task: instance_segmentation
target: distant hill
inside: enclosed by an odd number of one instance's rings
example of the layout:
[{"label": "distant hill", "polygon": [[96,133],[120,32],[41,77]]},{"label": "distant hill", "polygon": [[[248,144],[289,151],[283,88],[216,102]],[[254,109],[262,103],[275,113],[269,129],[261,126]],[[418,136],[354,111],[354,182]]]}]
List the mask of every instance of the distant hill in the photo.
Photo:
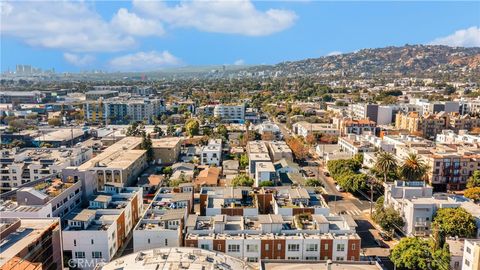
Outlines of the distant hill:
[{"label": "distant hill", "polygon": [[480,48],[453,47],[433,45],[408,45],[400,47],[390,47],[374,49],[363,49],[357,52],[281,63],[269,66],[257,66],[243,70],[242,73],[251,76],[261,76],[265,77],[274,76],[337,76],[360,77],[399,77],[406,76],[421,77],[425,76],[432,77],[446,76],[450,79],[461,78],[470,78],[478,81],[480,77]]}]

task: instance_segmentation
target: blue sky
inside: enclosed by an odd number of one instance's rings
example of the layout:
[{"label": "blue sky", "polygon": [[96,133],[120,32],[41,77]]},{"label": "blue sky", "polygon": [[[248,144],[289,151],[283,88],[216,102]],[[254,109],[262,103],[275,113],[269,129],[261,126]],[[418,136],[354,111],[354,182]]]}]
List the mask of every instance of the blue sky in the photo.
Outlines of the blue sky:
[{"label": "blue sky", "polygon": [[16,64],[29,64],[43,68],[54,68],[58,71],[76,71],[98,69],[113,71],[121,70],[130,71],[155,70],[169,67],[189,65],[236,64],[272,64],[284,61],[318,57],[330,54],[350,52],[365,48],[372,48],[410,44],[443,44],[453,46],[480,46],[480,2],[370,2],[276,1],[206,1],[170,2],[125,1],[79,2],[57,1],[51,2],[1,1],[1,70],[14,69]]}]

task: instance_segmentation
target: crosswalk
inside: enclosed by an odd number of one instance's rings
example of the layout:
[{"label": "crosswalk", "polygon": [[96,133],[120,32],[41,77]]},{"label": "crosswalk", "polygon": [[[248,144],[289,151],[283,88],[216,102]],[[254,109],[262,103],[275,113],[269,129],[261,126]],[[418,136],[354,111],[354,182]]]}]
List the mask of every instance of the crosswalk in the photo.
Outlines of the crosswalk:
[{"label": "crosswalk", "polygon": [[357,209],[351,209],[353,210],[349,210],[337,211],[336,215],[337,214],[347,215],[354,216],[359,216],[363,215],[364,211],[362,212],[361,210]]}]

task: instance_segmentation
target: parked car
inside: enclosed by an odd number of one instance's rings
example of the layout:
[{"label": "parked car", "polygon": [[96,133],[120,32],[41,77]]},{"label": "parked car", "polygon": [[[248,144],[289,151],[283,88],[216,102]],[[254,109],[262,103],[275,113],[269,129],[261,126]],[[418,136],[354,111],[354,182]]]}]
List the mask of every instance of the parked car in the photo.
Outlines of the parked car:
[{"label": "parked car", "polygon": [[391,241],[392,239],[392,237],[388,234],[384,232],[379,232],[380,237],[385,241]]}]

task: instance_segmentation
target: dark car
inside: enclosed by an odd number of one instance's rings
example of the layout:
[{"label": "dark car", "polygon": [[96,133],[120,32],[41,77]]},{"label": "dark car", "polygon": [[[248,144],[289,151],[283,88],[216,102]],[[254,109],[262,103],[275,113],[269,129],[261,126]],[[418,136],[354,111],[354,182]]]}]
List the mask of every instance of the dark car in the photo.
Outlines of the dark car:
[{"label": "dark car", "polygon": [[382,232],[379,233],[379,234],[381,238],[385,241],[391,241],[392,239],[392,237],[386,233]]}]

